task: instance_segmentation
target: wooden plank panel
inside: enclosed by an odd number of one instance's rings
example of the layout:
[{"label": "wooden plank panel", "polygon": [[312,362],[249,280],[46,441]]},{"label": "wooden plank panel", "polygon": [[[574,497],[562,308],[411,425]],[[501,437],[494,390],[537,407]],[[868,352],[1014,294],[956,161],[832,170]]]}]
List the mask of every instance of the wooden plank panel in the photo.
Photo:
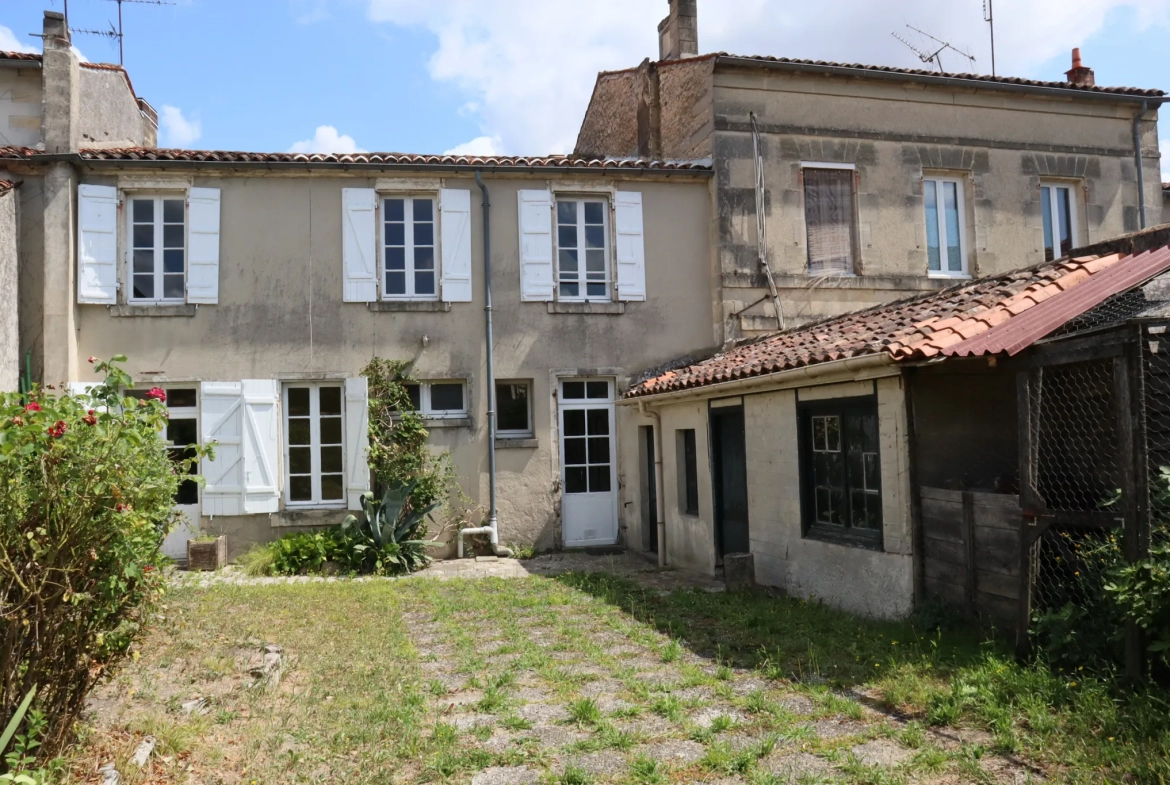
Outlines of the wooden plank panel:
[{"label": "wooden plank panel", "polygon": [[960,497],[959,502],[954,502],[945,500],[922,498],[922,513],[924,517],[934,517],[943,519],[953,517],[960,518],[962,514],[962,502]]},{"label": "wooden plank panel", "polygon": [[989,527],[975,527],[975,561],[977,568],[1006,574],[1019,574],[1019,537],[1017,533]]},{"label": "wooden plank panel", "polygon": [[965,547],[960,541],[959,543],[936,539],[927,535],[924,539],[924,554],[927,560],[937,559],[957,565],[962,569],[966,563],[965,558]]},{"label": "wooden plank panel", "polygon": [[998,596],[981,591],[977,595],[976,607],[980,613],[1009,625],[1018,624],[1019,604],[1017,600]]},{"label": "wooden plank panel", "polygon": [[962,501],[962,491],[953,490],[922,486],[920,489],[920,495],[923,500],[929,499],[942,502],[948,502],[961,505]]},{"label": "wooden plank panel", "polygon": [[974,505],[973,509],[976,525],[992,527],[1015,531],[1020,528],[1022,519],[1022,510],[1017,506],[1008,507],[1002,506]]},{"label": "wooden plank panel", "polygon": [[925,577],[950,583],[962,587],[964,579],[964,570],[963,566],[937,560],[926,560],[924,569]]},{"label": "wooden plank panel", "polygon": [[963,523],[961,515],[953,517],[937,517],[924,515],[922,519],[923,534],[937,539],[963,543]]},{"label": "wooden plank panel", "polygon": [[973,503],[977,506],[1013,510],[1020,511],[1019,496],[1014,494],[1009,494],[991,493],[972,491],[971,495]]},{"label": "wooden plank panel", "polygon": [[945,601],[960,607],[964,606],[966,601],[965,587],[944,581],[934,580],[927,578],[925,581],[925,589],[927,593],[939,597]]},{"label": "wooden plank panel", "polygon": [[978,584],[979,594],[986,593],[1014,600],[1018,598],[1019,584],[1018,576],[1010,576],[995,572],[978,570]]}]

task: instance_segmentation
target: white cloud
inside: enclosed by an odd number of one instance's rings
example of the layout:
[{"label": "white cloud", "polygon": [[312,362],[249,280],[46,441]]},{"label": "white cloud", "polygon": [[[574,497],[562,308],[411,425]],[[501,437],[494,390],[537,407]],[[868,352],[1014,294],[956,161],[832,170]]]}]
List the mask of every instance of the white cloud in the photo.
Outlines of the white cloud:
[{"label": "white cloud", "polygon": [[10,28],[0,25],[0,51],[11,51],[29,53],[40,53],[40,48],[20,41]]},{"label": "white cloud", "polygon": [[444,151],[444,155],[467,156],[493,156],[500,155],[500,137],[478,136],[471,140]]},{"label": "white cloud", "polygon": [[169,105],[163,105],[160,119],[160,126],[162,133],[161,146],[165,147],[184,148],[188,147],[198,140],[202,135],[201,121],[197,118],[186,118],[180,108]]},{"label": "white cloud", "polygon": [[[372,21],[424,28],[436,36],[438,45],[428,65],[433,80],[452,83],[467,93],[466,111],[478,121],[485,136],[499,138],[498,148],[509,153],[570,152],[598,71],[628,68],[657,55],[657,23],[667,13],[666,1],[595,0],[588,4],[543,0],[508,0],[506,12],[499,3],[480,0],[367,0]],[[974,69],[957,55],[943,57],[947,70],[990,72],[988,37],[979,2],[940,3],[935,0],[902,0],[897,7],[868,0],[822,0],[816,3],[783,3],[772,0],[699,0],[699,36],[701,52],[724,51],[926,68],[911,51],[887,33],[895,31],[917,37],[903,26],[907,22],[970,51],[979,59]],[[1170,0],[1018,0],[996,7],[997,71],[1002,74],[1058,79],[1062,74],[1032,72],[1042,63],[1084,42],[1103,25],[1107,14],[1122,7],[1135,10],[1139,24],[1170,23]]]},{"label": "white cloud", "polygon": [[298,141],[291,145],[288,152],[293,153],[336,153],[341,154],[367,152],[362,148],[358,147],[352,136],[340,134],[334,126],[323,125],[316,128],[313,138]]}]

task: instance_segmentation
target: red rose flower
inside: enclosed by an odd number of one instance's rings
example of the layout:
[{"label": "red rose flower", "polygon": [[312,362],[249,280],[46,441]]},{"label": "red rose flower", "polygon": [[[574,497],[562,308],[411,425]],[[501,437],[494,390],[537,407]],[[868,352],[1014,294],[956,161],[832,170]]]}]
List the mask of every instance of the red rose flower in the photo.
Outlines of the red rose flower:
[{"label": "red rose flower", "polygon": [[31,402],[24,407],[25,411],[41,411],[42,407],[36,402]]},{"label": "red rose flower", "polygon": [[19,416],[14,416],[12,419],[12,426],[23,426],[24,422],[23,418]]},{"label": "red rose flower", "polygon": [[95,425],[98,419],[92,413],[83,417],[82,421],[91,426]]},{"label": "red rose flower", "polygon": [[88,362],[92,364],[96,362],[97,358],[95,356],[91,356],[88,358]]},{"label": "red rose flower", "polygon": [[116,506],[116,512],[124,512],[130,510],[129,505],[118,503]]},{"label": "red rose flower", "polygon": [[155,399],[162,403],[166,403],[166,394],[164,390],[155,386],[147,392],[145,397],[149,399]]},{"label": "red rose flower", "polygon": [[64,420],[59,420],[47,430],[49,435],[55,438],[59,438],[64,435],[68,427]]}]

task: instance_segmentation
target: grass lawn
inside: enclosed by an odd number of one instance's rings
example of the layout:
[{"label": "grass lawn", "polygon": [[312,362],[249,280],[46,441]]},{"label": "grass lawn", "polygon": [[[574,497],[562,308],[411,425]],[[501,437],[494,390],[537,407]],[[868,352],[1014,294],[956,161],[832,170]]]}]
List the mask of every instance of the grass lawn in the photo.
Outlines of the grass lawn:
[{"label": "grass lawn", "polygon": [[[951,633],[918,634],[909,624],[869,622],[794,599],[687,591],[665,594],[615,576],[570,574],[554,578],[463,580],[402,580],[181,588],[170,596],[166,619],[146,640],[136,661],[99,689],[69,768],[71,782],[94,782],[98,766],[113,759],[126,783],[465,782],[490,783],[970,783],[987,782],[1161,783],[1170,781],[1170,711],[1155,697],[1113,700],[1103,684],[1085,676],[1020,667],[997,648]],[[273,687],[250,675],[266,642],[283,647],[282,679]],[[146,734],[158,740],[148,767],[138,770],[127,761]]]}]

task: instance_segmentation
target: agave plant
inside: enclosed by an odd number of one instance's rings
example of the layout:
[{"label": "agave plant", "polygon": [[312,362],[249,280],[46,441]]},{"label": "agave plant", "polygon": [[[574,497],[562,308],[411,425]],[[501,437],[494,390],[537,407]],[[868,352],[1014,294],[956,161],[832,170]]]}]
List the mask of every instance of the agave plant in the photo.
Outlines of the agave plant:
[{"label": "agave plant", "polygon": [[[370,492],[363,493],[361,503],[366,518],[362,523],[353,515],[348,515],[341,525],[343,534],[350,536],[357,533],[372,542],[373,546],[370,550],[375,561],[375,567],[380,571],[390,564],[411,572],[430,561],[422,549],[431,544],[424,540],[411,539],[417,534],[427,515],[440,506],[438,501],[422,509],[406,508],[417,483],[413,481],[388,488],[380,501]],[[354,551],[363,552],[366,548],[354,547]]]}]

